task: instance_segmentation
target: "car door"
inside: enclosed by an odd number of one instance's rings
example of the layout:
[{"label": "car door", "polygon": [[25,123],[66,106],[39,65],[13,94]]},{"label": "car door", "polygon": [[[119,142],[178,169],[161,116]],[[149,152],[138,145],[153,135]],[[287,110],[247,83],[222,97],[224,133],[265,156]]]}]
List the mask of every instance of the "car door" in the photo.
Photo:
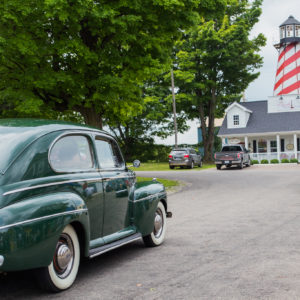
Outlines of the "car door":
[{"label": "car door", "polygon": [[93,240],[101,238],[103,227],[103,207],[104,203],[102,179],[95,165],[94,153],[92,145],[92,137],[87,134],[74,133],[61,136],[55,141],[51,148],[49,155],[49,163],[54,171],[62,174],[57,176],[60,180],[64,180],[68,179],[69,183],[65,187],[66,191],[70,190],[80,195],[84,200],[87,206],[89,212],[90,228],[90,239]]},{"label": "car door", "polygon": [[130,226],[129,195],[129,190],[132,183],[131,173],[129,173],[127,169],[119,148],[116,142],[111,137],[97,135],[95,138],[96,151],[101,175],[103,180],[104,203],[103,236],[105,242],[110,242],[114,240],[119,239],[129,234],[134,233]]}]

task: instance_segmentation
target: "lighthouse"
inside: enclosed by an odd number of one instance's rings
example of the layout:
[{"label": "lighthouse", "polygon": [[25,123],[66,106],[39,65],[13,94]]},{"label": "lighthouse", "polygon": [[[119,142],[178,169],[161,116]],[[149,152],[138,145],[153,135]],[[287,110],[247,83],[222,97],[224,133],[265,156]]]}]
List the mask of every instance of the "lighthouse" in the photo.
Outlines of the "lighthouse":
[{"label": "lighthouse", "polygon": [[300,111],[300,22],[291,15],[286,21],[279,26],[280,42],[274,45],[278,52],[278,58],[273,95],[273,97],[269,97],[268,112]]}]

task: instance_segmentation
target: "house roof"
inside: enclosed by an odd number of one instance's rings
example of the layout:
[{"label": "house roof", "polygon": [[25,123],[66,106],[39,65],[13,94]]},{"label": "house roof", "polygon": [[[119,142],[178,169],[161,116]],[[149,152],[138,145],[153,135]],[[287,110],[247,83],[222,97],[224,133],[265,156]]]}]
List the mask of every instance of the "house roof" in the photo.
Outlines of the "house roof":
[{"label": "house roof", "polygon": [[231,104],[225,111],[227,113],[231,108],[235,106],[238,107],[246,112],[251,113],[253,112],[247,108],[246,107],[241,105],[240,103],[235,102]]},{"label": "house roof", "polygon": [[300,112],[288,112],[272,113],[268,113],[268,100],[263,101],[247,102],[238,103],[253,112],[250,116],[246,128],[227,128],[227,115],[224,119],[222,126],[219,131],[218,135],[222,136],[223,135],[248,134],[262,133],[300,131]]}]

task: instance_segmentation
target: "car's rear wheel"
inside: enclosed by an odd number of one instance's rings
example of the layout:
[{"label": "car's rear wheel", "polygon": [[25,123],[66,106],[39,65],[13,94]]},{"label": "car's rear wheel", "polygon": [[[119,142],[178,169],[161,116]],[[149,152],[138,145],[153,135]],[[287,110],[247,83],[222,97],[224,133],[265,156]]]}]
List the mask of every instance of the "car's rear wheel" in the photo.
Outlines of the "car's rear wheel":
[{"label": "car's rear wheel", "polygon": [[198,165],[200,168],[203,166],[203,163],[201,159],[200,162]]},{"label": "car's rear wheel", "polygon": [[170,169],[174,169],[174,166],[169,166]]},{"label": "car's rear wheel", "polygon": [[67,289],[71,287],[74,282],[76,278],[79,266],[80,260],[80,247],[78,238],[76,233],[74,229],[71,225],[67,225],[61,234],[57,243],[53,259],[49,266],[37,270],[37,279],[40,286],[44,289],[54,292],[59,292]]},{"label": "car's rear wheel", "polygon": [[190,166],[188,167],[191,169],[195,168],[194,167],[194,162],[192,161]]},{"label": "car's rear wheel", "polygon": [[243,169],[243,165],[244,167],[243,162],[242,160],[241,163],[239,165],[239,169]]},{"label": "car's rear wheel", "polygon": [[166,231],[166,213],[165,208],[162,202],[159,202],[157,208],[155,212],[154,221],[154,227],[152,233],[142,238],[145,244],[145,245],[149,247],[153,247],[158,246],[162,244],[164,240]]}]

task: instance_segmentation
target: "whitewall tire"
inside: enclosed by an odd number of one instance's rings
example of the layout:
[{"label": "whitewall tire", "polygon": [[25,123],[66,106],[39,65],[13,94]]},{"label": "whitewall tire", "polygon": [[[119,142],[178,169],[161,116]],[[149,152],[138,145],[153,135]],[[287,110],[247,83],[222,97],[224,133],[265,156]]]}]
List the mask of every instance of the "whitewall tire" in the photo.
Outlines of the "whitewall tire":
[{"label": "whitewall tire", "polygon": [[162,202],[159,202],[157,208],[155,212],[154,221],[154,227],[152,233],[144,237],[143,238],[145,245],[149,247],[154,247],[158,246],[162,244],[165,238],[166,230],[167,226],[166,219],[166,211],[164,206]]},{"label": "whitewall tire", "polygon": [[38,280],[39,283],[42,288],[54,292],[59,292],[67,289],[71,287],[75,280],[77,275],[80,261],[80,247],[78,238],[76,233],[74,229],[71,225],[67,225],[61,234],[57,243],[53,259],[49,266],[41,269],[37,270]]}]

